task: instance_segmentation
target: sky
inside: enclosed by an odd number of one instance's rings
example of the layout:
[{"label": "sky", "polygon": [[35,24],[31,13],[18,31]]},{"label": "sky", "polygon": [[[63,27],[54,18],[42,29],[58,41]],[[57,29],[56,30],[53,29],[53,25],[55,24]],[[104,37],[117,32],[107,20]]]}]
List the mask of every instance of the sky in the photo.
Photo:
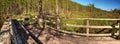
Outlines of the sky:
[{"label": "sky", "polygon": [[120,0],[70,0],[72,1],[83,5],[87,5],[86,6],[90,4],[95,4],[93,5],[97,8],[99,8],[103,10],[110,11],[111,9],[115,9],[116,8],[120,9]]}]

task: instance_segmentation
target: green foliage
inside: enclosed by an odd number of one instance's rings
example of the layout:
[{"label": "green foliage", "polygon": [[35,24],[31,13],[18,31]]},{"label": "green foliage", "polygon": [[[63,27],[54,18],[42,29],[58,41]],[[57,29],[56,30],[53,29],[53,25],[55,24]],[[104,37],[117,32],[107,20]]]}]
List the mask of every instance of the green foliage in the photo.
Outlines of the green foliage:
[{"label": "green foliage", "polygon": [[115,15],[116,18],[120,18],[120,9],[115,9],[110,12],[114,13],[112,14]]},{"label": "green foliage", "polygon": [[81,25],[85,25],[85,21],[80,20],[82,21],[77,20],[73,20],[67,19],[63,19],[60,21],[64,24],[68,24],[66,23],[71,24],[76,24]]},{"label": "green foliage", "polygon": [[[64,25],[65,23],[76,24],[81,24],[85,25],[85,21],[71,20],[66,19],[69,18],[120,18],[120,10],[118,9],[117,9],[110,11],[105,11],[95,7],[94,4],[90,4],[89,6],[85,6],[71,1],[69,0],[58,0],[58,4],[59,8],[58,6],[59,12],[59,16],[61,17],[65,17],[61,19],[61,21]],[[38,15],[39,11],[39,0],[13,0],[15,1],[11,0],[0,0],[0,26],[1,26],[7,16],[12,16],[13,19],[18,19],[27,18],[25,17],[32,19],[24,22],[26,24],[27,24],[35,20],[32,20],[33,16]],[[43,13],[46,14],[52,15],[56,15],[56,0],[41,0],[43,1],[42,5]],[[115,22],[112,21],[90,21],[90,24],[93,25],[110,25]],[[77,29],[81,29],[81,28],[65,27],[63,27],[64,31],[66,29],[73,31],[75,31],[76,33]]]},{"label": "green foliage", "polygon": [[20,19],[25,18],[23,17],[27,15],[25,14],[34,14],[32,15],[38,14],[38,0],[0,0],[0,27],[1,27],[7,16],[8,17],[12,16],[13,19]]},{"label": "green foliage", "polygon": [[62,26],[62,28],[61,29],[72,32],[76,32],[77,28],[73,27]]}]

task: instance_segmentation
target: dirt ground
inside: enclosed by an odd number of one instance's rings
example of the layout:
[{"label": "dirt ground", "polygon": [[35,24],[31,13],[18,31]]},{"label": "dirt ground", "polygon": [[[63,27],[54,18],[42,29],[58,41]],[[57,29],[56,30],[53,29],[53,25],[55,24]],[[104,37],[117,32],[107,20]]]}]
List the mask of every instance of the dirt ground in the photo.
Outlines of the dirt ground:
[{"label": "dirt ground", "polygon": [[117,40],[113,38],[109,37],[87,37],[72,35],[63,33],[55,31],[56,30],[46,29],[48,28],[44,29],[38,29],[33,26],[34,25],[28,25],[30,26],[26,26],[28,35],[29,36],[27,41],[28,41],[29,44],[120,44],[120,40]]}]

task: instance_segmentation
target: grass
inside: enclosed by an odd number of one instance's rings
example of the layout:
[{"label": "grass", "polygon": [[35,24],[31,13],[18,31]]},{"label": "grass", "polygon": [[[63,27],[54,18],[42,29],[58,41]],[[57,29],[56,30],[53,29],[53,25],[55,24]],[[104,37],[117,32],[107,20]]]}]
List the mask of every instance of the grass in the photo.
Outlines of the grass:
[{"label": "grass", "polygon": [[[70,13],[68,14],[67,12],[65,16],[65,14],[61,14],[61,17],[65,17],[66,15],[66,18],[65,18],[62,18],[61,21],[62,24],[72,24],[81,25],[86,25],[86,21],[84,20],[74,20],[66,19],[69,18],[86,18],[91,17],[89,13],[84,12],[80,12],[78,16],[78,12],[76,12],[76,15],[74,15]],[[13,18],[18,19],[26,18],[26,17],[30,19],[28,20],[23,22],[22,20],[23,25],[24,24],[34,24],[39,21],[31,19],[36,15],[34,15],[31,13],[28,14],[18,15],[13,16]],[[78,28],[74,27],[64,26],[62,25],[61,28],[63,30],[72,32],[85,33],[86,32],[86,28]],[[100,26],[107,25],[111,25],[117,21],[103,21],[105,20],[101,21],[97,20],[98,21],[92,20],[90,21],[90,25],[100,25],[98,26],[102,25]],[[101,30],[103,29],[94,29],[89,31],[91,32],[89,33],[96,33]],[[48,23],[46,24],[56,28],[56,25],[52,25],[51,23]],[[109,29],[105,29],[107,30],[99,33],[106,33],[104,32],[111,30]],[[85,14],[84,15],[84,13],[85,13]],[[47,18],[46,17],[46,19],[47,19]]]},{"label": "grass", "polygon": [[[110,26],[114,23],[117,21],[104,21],[106,20],[100,21],[98,20],[94,21],[96,20],[93,20],[89,21],[90,25],[104,26]],[[86,21],[82,20],[74,20],[66,19],[62,18],[61,20],[62,24],[71,24],[82,25],[86,25]],[[74,32],[85,33],[86,32],[86,28],[80,28],[67,26],[61,26],[61,29],[67,31]],[[102,33],[109,33],[107,32],[111,33],[109,31],[112,29],[104,29],[104,30],[105,31],[101,31],[102,29],[93,29],[89,31],[91,32],[89,33],[99,33],[97,32]],[[101,32],[99,32],[100,30]]]},{"label": "grass", "polygon": [[[66,18],[62,18],[61,21],[62,24],[71,24],[82,25],[86,25],[86,21],[84,20],[71,20]],[[86,28],[79,28],[75,27],[65,26],[61,25],[61,29],[67,31],[72,32],[85,33],[86,33]],[[23,18],[23,16],[30,18],[28,19],[30,20],[24,21],[21,22],[24,24],[34,24],[38,23],[37,19],[35,20],[31,19],[35,16],[31,14],[27,14],[25,15],[20,15],[22,16],[18,15],[16,18],[14,15],[14,18],[19,19],[19,18]],[[90,25],[97,25],[102,26],[107,25],[111,25],[117,21],[103,21],[105,20],[101,21],[98,20],[94,21],[96,20],[91,20],[90,23]],[[89,33],[99,33],[97,32],[102,33],[110,32],[108,31],[111,29],[105,29],[105,31],[99,32],[100,31],[104,29],[93,29],[89,31],[91,32]],[[47,25],[49,25],[55,28],[56,28],[56,25],[50,24],[52,23],[47,23]],[[73,15],[72,18],[76,18],[74,17],[77,16],[79,18],[81,18],[83,16],[79,17],[80,15]],[[84,14],[83,17],[85,17]],[[88,17],[87,15],[86,18]],[[69,16],[68,18],[70,18]],[[47,18],[46,17],[46,19],[47,19]],[[54,19],[54,18],[53,17],[53,19]]]}]

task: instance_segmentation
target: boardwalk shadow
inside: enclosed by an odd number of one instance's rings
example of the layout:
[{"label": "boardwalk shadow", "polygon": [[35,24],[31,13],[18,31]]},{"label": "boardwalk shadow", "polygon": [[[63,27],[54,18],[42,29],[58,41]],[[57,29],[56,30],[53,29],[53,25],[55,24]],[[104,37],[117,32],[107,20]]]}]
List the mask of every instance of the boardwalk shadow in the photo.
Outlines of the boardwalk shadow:
[{"label": "boardwalk shadow", "polygon": [[0,35],[4,34],[5,33],[10,31],[11,30],[6,30],[1,32],[0,31]]},{"label": "boardwalk shadow", "polygon": [[[14,39],[16,39],[14,37],[21,38],[19,39],[22,41],[16,40],[15,42],[15,40],[12,42],[15,43],[16,43],[16,41],[18,42],[21,42],[23,44],[28,44],[30,43],[26,40],[30,39],[28,38],[29,36],[32,37],[33,40],[38,44],[43,44],[36,36],[27,29],[26,29],[16,20],[12,20],[12,24],[13,22],[12,27],[14,33],[16,33],[12,35],[14,36],[13,39]],[[18,35],[16,36],[14,35]],[[29,33],[26,33],[27,32]]]},{"label": "boardwalk shadow", "polygon": [[27,29],[27,30],[29,33],[29,34],[34,40],[37,44],[43,44],[34,34]]}]

